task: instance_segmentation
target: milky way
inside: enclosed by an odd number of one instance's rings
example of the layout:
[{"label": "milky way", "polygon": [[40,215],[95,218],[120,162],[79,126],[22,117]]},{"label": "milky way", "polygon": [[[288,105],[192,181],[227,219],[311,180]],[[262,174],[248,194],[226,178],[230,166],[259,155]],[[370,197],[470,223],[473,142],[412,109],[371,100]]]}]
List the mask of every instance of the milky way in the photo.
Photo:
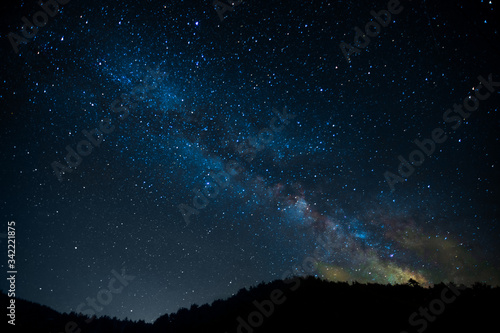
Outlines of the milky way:
[{"label": "milky way", "polygon": [[[387,2],[290,1],[242,2],[222,14],[210,1],[89,1],[67,1],[31,39],[22,34],[23,16],[31,20],[40,8],[36,1],[28,1],[5,12],[2,21],[2,182],[1,204],[4,222],[17,221],[18,297],[45,304],[59,311],[74,311],[88,297],[94,297],[122,269],[135,278],[97,314],[151,321],[164,313],[230,296],[241,288],[293,274],[309,274],[336,281],[405,283],[411,278],[426,286],[443,281],[499,283],[498,238],[499,93],[495,82],[488,88],[478,77],[500,82],[498,59],[498,4],[484,1],[441,3],[401,1],[402,10],[368,44],[346,59],[341,44],[355,45],[357,28],[377,19],[369,12],[387,10]],[[434,128],[442,128],[447,137],[423,163],[414,162],[415,172],[401,177],[399,155],[409,160],[418,140],[432,138]],[[452,110],[481,88],[490,94],[469,117]],[[443,116],[449,108],[461,126],[455,129]],[[27,41],[18,45],[7,38],[12,31]],[[402,178],[391,188],[386,173]]]}]

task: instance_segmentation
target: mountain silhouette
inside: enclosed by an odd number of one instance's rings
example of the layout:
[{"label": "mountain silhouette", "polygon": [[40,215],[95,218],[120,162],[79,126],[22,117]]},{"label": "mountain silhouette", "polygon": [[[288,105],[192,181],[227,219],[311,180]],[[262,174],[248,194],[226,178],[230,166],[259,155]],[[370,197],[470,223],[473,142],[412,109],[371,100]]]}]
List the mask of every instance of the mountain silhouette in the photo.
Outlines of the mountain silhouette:
[{"label": "mountain silhouette", "polygon": [[[194,305],[160,317],[153,324],[142,321],[121,320],[109,317],[91,318],[73,312],[62,314],[45,306],[16,298],[16,329],[24,332],[107,333],[143,332],[148,333],[209,332],[226,333],[293,332],[404,332],[485,332],[496,326],[495,316],[499,313],[498,301],[500,294],[499,288],[477,283],[470,287],[441,283],[425,289],[412,279],[406,285],[391,285],[331,282],[312,277],[299,277],[288,280],[278,280],[242,290],[225,300],[216,300],[212,304]],[[1,292],[2,304],[8,304],[8,296]]]}]

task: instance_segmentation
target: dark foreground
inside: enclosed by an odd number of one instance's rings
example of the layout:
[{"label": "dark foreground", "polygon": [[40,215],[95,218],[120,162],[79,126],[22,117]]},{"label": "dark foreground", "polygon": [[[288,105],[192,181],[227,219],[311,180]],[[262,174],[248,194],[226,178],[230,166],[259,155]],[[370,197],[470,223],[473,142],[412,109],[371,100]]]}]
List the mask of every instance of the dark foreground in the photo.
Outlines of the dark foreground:
[{"label": "dark foreground", "polygon": [[[15,331],[44,333],[49,332],[79,333],[106,332],[229,332],[247,333],[260,332],[402,332],[485,332],[496,326],[496,318],[500,308],[498,302],[500,289],[477,283],[472,287],[440,284],[430,288],[422,288],[416,284],[410,285],[349,284],[328,282],[313,278],[292,280],[276,281],[240,291],[229,299],[215,301],[211,305],[193,306],[189,309],[184,308],[173,314],[167,314],[157,319],[154,324],[113,319],[108,317],[93,319],[73,313],[61,314],[45,306],[22,300],[16,300],[16,310]],[[2,304],[7,304],[9,298],[1,293]],[[15,327],[9,324],[9,331]]]}]

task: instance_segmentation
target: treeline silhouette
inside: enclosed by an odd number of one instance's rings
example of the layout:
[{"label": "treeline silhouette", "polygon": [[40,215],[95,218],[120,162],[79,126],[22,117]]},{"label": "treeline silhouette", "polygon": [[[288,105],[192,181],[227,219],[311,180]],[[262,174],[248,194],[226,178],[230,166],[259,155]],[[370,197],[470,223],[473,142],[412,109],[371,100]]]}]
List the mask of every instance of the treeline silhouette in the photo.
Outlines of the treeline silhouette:
[{"label": "treeline silhouette", "polygon": [[[195,304],[188,309],[183,307],[175,313],[162,315],[153,324],[142,321],[120,320],[106,316],[92,319],[77,313],[62,314],[42,305],[16,298],[16,331],[28,332],[79,333],[125,333],[143,332],[148,333],[215,332],[219,333],[300,332],[424,332],[486,332],[497,326],[496,317],[499,313],[499,288],[477,283],[469,287],[441,283],[428,288],[421,287],[416,281],[411,280],[406,285],[392,285],[331,282],[312,277],[298,278],[287,280],[278,280],[242,290],[230,298],[199,306]],[[8,304],[8,296],[1,292],[2,304]]]}]

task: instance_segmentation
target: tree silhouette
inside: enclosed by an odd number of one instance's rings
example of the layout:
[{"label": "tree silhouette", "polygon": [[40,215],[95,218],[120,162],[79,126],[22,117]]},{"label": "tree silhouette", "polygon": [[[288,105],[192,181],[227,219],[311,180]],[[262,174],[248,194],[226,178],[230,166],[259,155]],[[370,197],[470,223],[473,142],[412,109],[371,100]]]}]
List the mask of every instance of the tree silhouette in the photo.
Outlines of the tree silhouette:
[{"label": "tree silhouette", "polygon": [[[64,332],[66,327],[73,327],[73,332],[104,333],[182,333],[187,332],[223,333],[253,333],[297,331],[313,332],[322,330],[333,323],[337,325],[349,325],[349,331],[356,332],[376,331],[381,330],[388,332],[415,331],[419,328],[410,328],[410,323],[421,323],[424,318],[421,313],[427,313],[430,319],[436,317],[435,313],[443,311],[436,306],[442,303],[446,310],[438,319],[427,323],[426,333],[441,332],[488,331],[489,327],[495,324],[499,306],[497,301],[500,295],[500,288],[488,286],[484,283],[475,283],[472,288],[459,288],[452,284],[439,283],[429,288],[420,287],[419,283],[413,279],[402,285],[385,285],[373,283],[364,284],[357,282],[350,285],[345,282],[328,282],[312,276],[287,280],[278,280],[257,285],[248,289],[244,288],[228,299],[215,301],[211,304],[198,305],[194,304],[187,308],[181,308],[175,313],[162,315],[152,324],[142,321],[120,320],[106,316],[97,318],[87,323],[84,315],[75,313],[61,314],[47,307],[20,299],[16,299],[16,325],[19,330],[25,332]],[[0,292],[0,301],[4,304],[8,304],[8,296]],[[29,314],[30,320],[25,320],[21,314]],[[467,330],[468,325],[474,325],[474,329]],[[448,302],[440,301],[444,296]]]},{"label": "tree silhouette", "polygon": [[420,283],[415,280],[411,278],[408,281],[408,285],[412,287],[419,287],[420,285]]}]

